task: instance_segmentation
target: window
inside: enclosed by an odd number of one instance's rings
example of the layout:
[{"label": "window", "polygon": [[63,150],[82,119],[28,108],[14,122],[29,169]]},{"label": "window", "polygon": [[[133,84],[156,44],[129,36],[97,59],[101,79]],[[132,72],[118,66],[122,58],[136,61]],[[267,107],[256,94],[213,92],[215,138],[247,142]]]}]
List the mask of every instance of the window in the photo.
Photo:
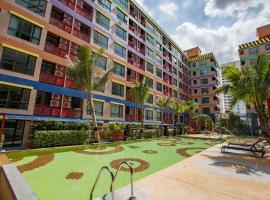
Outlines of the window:
[{"label": "window", "polygon": [[128,0],[119,0],[119,1],[127,10],[128,6]]},{"label": "window", "polygon": [[255,47],[253,48],[248,49],[249,53],[249,55],[256,55],[257,53],[257,48]]},{"label": "window", "polygon": [[118,83],[112,82],[112,94],[114,95],[123,97],[124,95],[124,85]]},{"label": "window", "polygon": [[123,47],[117,43],[114,43],[114,53],[119,56],[125,58],[126,58],[126,48]]},{"label": "window", "polygon": [[208,73],[208,69],[201,69],[200,71],[200,75],[204,75]]},{"label": "window", "polygon": [[146,102],[149,104],[153,104],[154,103],[154,99],[152,94],[149,94],[149,96]]},{"label": "window", "polygon": [[156,60],[159,65],[162,65],[162,58],[160,56],[156,55]]},{"label": "window", "polygon": [[107,64],[107,58],[103,56],[96,54],[94,54],[95,60],[96,58],[97,65],[98,67],[104,70],[106,70]]},{"label": "window", "polygon": [[179,70],[178,73],[178,77],[182,79],[183,75]]},{"label": "window", "polygon": [[149,78],[149,81],[148,79],[147,83],[150,88],[153,88],[153,79]]},{"label": "window", "polygon": [[266,50],[270,50],[270,44],[265,44],[265,48]]},{"label": "window", "polygon": [[194,89],[194,92],[192,93],[197,94],[197,89]]},{"label": "window", "polygon": [[30,94],[30,90],[28,89],[3,85],[0,85],[0,108],[4,108],[19,109],[27,110],[28,107],[28,103]]},{"label": "window", "polygon": [[127,24],[127,17],[122,11],[117,8],[116,12],[116,16],[119,20],[125,24]]},{"label": "window", "polygon": [[156,90],[162,92],[163,91],[162,86],[163,85],[159,82],[156,82]]},{"label": "window", "polygon": [[48,0],[15,0],[16,3],[30,10],[35,13],[40,14],[38,15],[44,16],[45,14],[46,7],[47,1]]},{"label": "window", "polygon": [[183,87],[183,83],[181,82],[179,82],[179,88],[182,89]]},{"label": "window", "polygon": [[157,29],[155,33],[157,37],[161,40],[162,40],[162,35]]},{"label": "window", "polygon": [[148,120],[153,120],[153,111],[151,110],[146,109],[145,112],[145,119]]},{"label": "window", "polygon": [[202,94],[206,94],[209,93],[209,89],[207,88],[201,88],[201,92]]},{"label": "window", "polygon": [[201,61],[199,63],[200,68],[202,66],[206,66],[207,65],[207,61],[205,60]]},{"label": "window", "polygon": [[115,104],[111,103],[110,110],[110,116],[116,118],[123,118],[123,105],[117,104]]},{"label": "window", "polygon": [[193,71],[193,76],[196,76],[197,74],[197,72],[195,71]]},{"label": "window", "polygon": [[117,25],[116,25],[115,29],[115,33],[117,36],[125,41],[126,41],[126,38],[127,32],[123,29]]},{"label": "window", "polygon": [[125,77],[125,66],[119,63],[115,62],[113,64],[114,68],[113,73],[120,76]]},{"label": "window", "polygon": [[146,70],[151,73],[153,73],[154,69],[154,67],[151,63],[147,62]]},{"label": "window", "polygon": [[156,121],[161,121],[161,112],[160,111],[156,111]]},{"label": "window", "polygon": [[193,80],[193,84],[196,85],[197,84],[197,80]]},{"label": "window", "polygon": [[149,31],[153,33],[154,31],[154,26],[148,22],[146,26],[146,27]]},{"label": "window", "polygon": [[153,59],[154,57],[154,53],[151,49],[147,48],[146,49],[147,55],[148,57]]},{"label": "window", "polygon": [[[103,112],[104,102],[102,101],[93,100],[94,108],[94,109],[96,116],[103,116]],[[90,115],[91,115],[90,111],[88,109],[87,114]]]},{"label": "window", "polygon": [[108,0],[98,0],[98,4],[105,9],[109,11],[111,11],[111,2]]},{"label": "window", "polygon": [[156,47],[160,50],[158,51],[162,51],[162,49],[163,49],[161,44],[158,42],[156,42]]},{"label": "window", "polygon": [[211,113],[210,112],[210,107],[203,107],[202,109],[202,113],[207,114]]},{"label": "window", "polygon": [[16,16],[12,15],[11,18],[8,30],[8,34],[9,34],[22,39],[33,43],[39,45],[40,39],[41,34],[42,30],[41,28],[31,23]]},{"label": "window", "polygon": [[250,65],[254,65],[256,63],[256,59],[254,58],[252,59],[250,59]]},{"label": "window", "polygon": [[208,84],[208,78],[203,78],[205,79],[201,79],[201,84],[203,85]]},{"label": "window", "polygon": [[7,70],[16,72],[29,75],[33,75],[34,73],[35,66],[36,62],[36,57],[8,48],[4,47],[3,50],[0,68],[6,69]]},{"label": "window", "polygon": [[173,56],[172,55],[172,60],[173,64],[177,65],[177,59]]},{"label": "window", "polygon": [[108,44],[109,38],[108,38],[102,34],[98,32],[95,30],[94,33],[94,43],[100,46],[105,49],[108,49]]},{"label": "window", "polygon": [[43,72],[47,74],[54,74],[55,70],[56,63],[55,65],[54,63],[44,60],[42,62],[41,68],[41,72]]},{"label": "window", "polygon": [[173,85],[177,87],[178,83],[177,85],[177,81],[174,77],[172,82],[173,84]]},{"label": "window", "polygon": [[173,74],[177,76],[177,70],[174,66],[173,69]]},{"label": "window", "polygon": [[173,93],[174,98],[178,98],[178,94],[177,91],[174,90]]},{"label": "window", "polygon": [[147,43],[150,44],[154,45],[154,38],[147,34]]},{"label": "window", "polygon": [[203,97],[202,100],[202,104],[208,104],[209,102],[209,97]]},{"label": "window", "polygon": [[156,76],[160,78],[162,78],[162,70],[158,68],[156,68]]},{"label": "window", "polygon": [[97,23],[106,29],[109,30],[110,26],[110,19],[105,16],[99,12],[97,10],[96,17],[96,23]]}]

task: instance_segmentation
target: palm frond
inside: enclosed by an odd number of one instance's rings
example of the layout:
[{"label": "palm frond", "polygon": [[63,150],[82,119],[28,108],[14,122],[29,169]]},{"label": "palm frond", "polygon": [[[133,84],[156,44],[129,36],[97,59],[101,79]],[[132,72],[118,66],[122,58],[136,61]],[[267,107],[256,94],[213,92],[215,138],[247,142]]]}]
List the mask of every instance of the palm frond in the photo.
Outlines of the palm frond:
[{"label": "palm frond", "polygon": [[112,73],[114,69],[113,67],[112,69],[111,69],[105,73],[102,77],[98,79],[94,79],[93,88],[93,90],[98,91],[103,90],[105,89],[105,85],[109,79],[109,77]]}]

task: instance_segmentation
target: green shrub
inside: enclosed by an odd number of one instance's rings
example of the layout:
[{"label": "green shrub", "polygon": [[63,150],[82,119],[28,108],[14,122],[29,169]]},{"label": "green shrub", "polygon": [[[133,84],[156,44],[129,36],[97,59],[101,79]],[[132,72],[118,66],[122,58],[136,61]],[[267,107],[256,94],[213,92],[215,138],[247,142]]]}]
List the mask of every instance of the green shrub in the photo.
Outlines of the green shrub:
[{"label": "green shrub", "polygon": [[5,135],[3,133],[0,139],[0,151],[2,148],[4,143],[5,137]]},{"label": "green shrub", "polygon": [[32,136],[30,143],[30,147],[33,148],[53,147],[58,146],[78,145],[83,144],[83,142],[87,139],[89,135],[89,131],[87,130],[59,130],[57,131],[51,130],[47,131],[35,131],[33,135]]},{"label": "green shrub", "polygon": [[53,120],[50,120],[46,121],[37,121],[33,122],[32,127],[33,131],[48,130],[88,130],[89,128],[89,123],[83,122],[65,122]]},{"label": "green shrub", "polygon": [[146,129],[148,130],[144,130],[142,134],[141,134],[140,130],[134,131],[134,138],[142,138],[142,137],[147,139],[151,138],[155,138],[160,136],[160,131],[157,129]]}]

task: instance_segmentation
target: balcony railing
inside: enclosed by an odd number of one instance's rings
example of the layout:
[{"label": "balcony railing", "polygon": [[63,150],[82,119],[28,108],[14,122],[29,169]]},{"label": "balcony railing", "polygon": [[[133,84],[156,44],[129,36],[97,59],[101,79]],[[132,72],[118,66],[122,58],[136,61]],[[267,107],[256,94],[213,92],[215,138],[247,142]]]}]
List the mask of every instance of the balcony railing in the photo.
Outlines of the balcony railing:
[{"label": "balcony railing", "polygon": [[65,5],[73,10],[75,9],[75,0],[58,0],[62,3],[65,4]]},{"label": "balcony railing", "polygon": [[34,110],[34,114],[37,115],[41,115],[56,116],[60,116],[61,109],[59,108],[52,107],[48,105],[44,105],[38,104],[36,106],[35,104]]},{"label": "balcony railing", "polygon": [[49,21],[52,25],[54,25],[63,30],[69,33],[71,33],[72,28],[71,26],[66,24],[61,21],[59,21],[59,20],[52,17],[51,17]]},{"label": "balcony railing", "polygon": [[47,42],[46,41],[44,49],[45,51],[58,56],[62,57],[66,57],[67,53],[67,51],[59,48],[59,47],[54,44]]},{"label": "balcony railing", "polygon": [[125,117],[126,120],[129,121],[140,121],[141,119],[140,115],[134,115],[126,114]]},{"label": "balcony railing", "polygon": [[51,84],[62,86],[64,86],[64,78],[62,77],[58,77],[52,74],[48,74],[43,72],[40,72],[40,76],[39,79],[41,82],[45,82]]},{"label": "balcony railing", "polygon": [[62,111],[62,116],[65,117],[80,118],[82,117],[82,109],[80,108],[63,108]]}]

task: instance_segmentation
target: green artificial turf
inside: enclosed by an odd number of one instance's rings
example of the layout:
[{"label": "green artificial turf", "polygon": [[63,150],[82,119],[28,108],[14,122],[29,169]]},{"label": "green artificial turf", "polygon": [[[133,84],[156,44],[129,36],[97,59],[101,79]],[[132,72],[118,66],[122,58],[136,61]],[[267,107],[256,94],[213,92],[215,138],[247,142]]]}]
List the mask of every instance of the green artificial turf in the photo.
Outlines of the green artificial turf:
[{"label": "green artificial turf", "polygon": [[[134,179],[137,180],[154,173],[178,162],[186,158],[176,153],[176,149],[183,148],[191,148],[195,147],[204,148],[214,145],[216,141],[196,139],[180,138],[172,138],[168,139],[163,139],[132,143],[120,143],[124,150],[125,151],[107,155],[89,155],[76,153],[72,150],[85,149],[87,147],[79,148],[66,148],[60,150],[51,148],[45,152],[40,150],[29,152],[25,151],[20,154],[18,151],[15,155],[11,153],[7,156],[11,158],[23,156],[28,156],[23,159],[15,163],[18,166],[33,161],[38,155],[42,155],[46,153],[54,153],[54,160],[43,166],[23,173],[23,176],[27,182],[41,200],[79,200],[85,200],[89,199],[90,192],[99,170],[103,166],[110,166],[111,161],[123,158],[134,158],[141,159],[149,163],[149,168],[145,171],[134,173]],[[109,191],[110,181],[109,174],[103,174],[95,192],[95,197],[101,196]],[[129,184],[129,173],[125,172],[120,172],[116,182],[116,188]],[[159,146],[158,143],[170,143],[171,139],[181,140],[183,143],[190,142],[195,144],[176,144],[176,146]],[[71,172],[77,172],[84,173],[80,180],[73,180],[64,178]],[[113,150],[115,145],[109,145],[108,149],[96,150],[95,151],[105,152]],[[159,152],[155,154],[146,154],[141,151],[152,150]],[[195,154],[198,150],[190,150],[186,152],[190,154]],[[138,167],[138,163],[133,163],[134,168]],[[93,148],[97,146],[89,146]]]}]

